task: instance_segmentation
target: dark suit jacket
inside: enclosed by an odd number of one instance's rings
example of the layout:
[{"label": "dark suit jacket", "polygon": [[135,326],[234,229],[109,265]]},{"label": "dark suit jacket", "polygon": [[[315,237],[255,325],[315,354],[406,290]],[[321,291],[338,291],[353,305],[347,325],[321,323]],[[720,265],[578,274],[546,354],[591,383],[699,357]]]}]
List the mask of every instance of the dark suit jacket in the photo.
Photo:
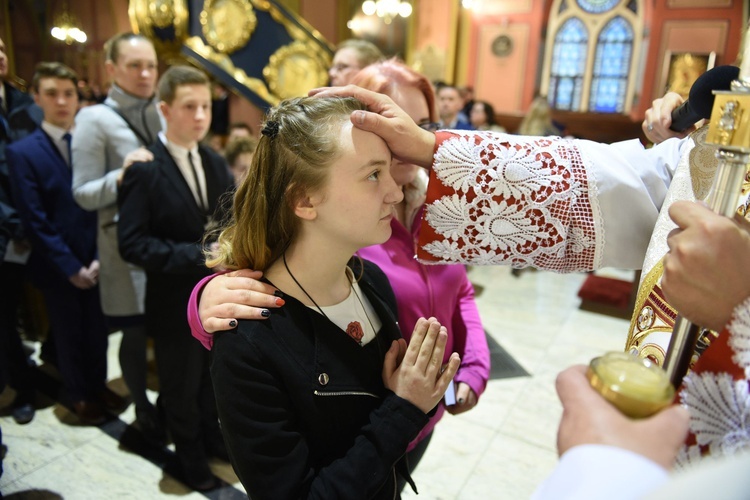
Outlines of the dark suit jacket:
[{"label": "dark suit jacket", "polygon": [[[154,160],[147,163],[136,163],[127,170],[118,192],[119,219],[118,228],[119,251],[123,259],[145,269],[147,274],[146,303],[147,322],[153,327],[187,325],[185,309],[190,292],[195,283],[211,272],[204,266],[203,245],[204,225],[206,220],[180,170],[163,143],[159,140],[148,148],[154,155]],[[233,188],[233,179],[224,159],[209,149],[201,146],[199,152],[205,172],[209,213],[221,212],[220,199]],[[223,213],[215,213],[214,220],[222,220]]]},{"label": "dark suit jacket", "polygon": [[[272,309],[267,321],[240,320],[236,331],[217,332],[212,352],[211,372],[222,429],[234,469],[251,497],[256,500],[288,498],[396,499],[396,469],[406,477],[404,455],[408,445],[428,421],[428,416],[413,405],[385,388],[381,376],[384,357],[393,340],[402,337],[396,322],[397,316],[395,298],[385,275],[374,263],[364,261],[364,272],[359,284],[383,324],[375,339],[362,347],[326,318],[289,295],[284,308]],[[355,275],[360,276],[359,262],[354,260],[352,266]]]},{"label": "dark suit jacket", "polygon": [[[4,85],[5,91],[7,117],[0,117],[0,235],[0,239],[4,240],[6,235],[19,240],[23,237],[20,220],[15,208],[12,198],[6,155],[6,148],[8,144],[29,134],[38,127],[42,120],[39,107],[34,104],[31,97],[7,83],[0,80],[0,85]],[[0,240],[0,264],[5,251],[5,247]]]},{"label": "dark suit jacket", "polygon": [[71,188],[72,171],[43,129],[38,129],[26,137],[8,146],[6,152],[10,167],[10,175],[14,200],[26,233],[32,244],[32,252],[28,264],[32,279],[41,288],[62,280],[66,282],[84,266],[88,266],[96,257],[96,214],[82,209],[74,201]]}]

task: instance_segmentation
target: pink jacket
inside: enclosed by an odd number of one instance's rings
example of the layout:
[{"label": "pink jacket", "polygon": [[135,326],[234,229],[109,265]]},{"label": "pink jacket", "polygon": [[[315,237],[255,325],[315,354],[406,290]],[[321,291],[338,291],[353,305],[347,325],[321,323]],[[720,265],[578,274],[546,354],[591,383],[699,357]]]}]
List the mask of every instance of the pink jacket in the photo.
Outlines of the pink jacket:
[{"label": "pink jacket", "polygon": [[[408,341],[418,318],[433,316],[448,329],[448,340],[444,362],[453,351],[461,355],[461,365],[454,380],[468,384],[478,397],[483,393],[489,376],[490,366],[490,354],[484,331],[474,299],[474,292],[463,265],[422,265],[414,257],[422,209],[416,215],[412,233],[394,218],[391,223],[393,234],[384,244],[361,249],[358,255],[377,264],[388,277],[397,299],[399,325],[404,338]],[[198,315],[198,298],[209,277],[200,281],[193,290],[188,306],[188,318],[192,333],[207,349],[211,349],[213,341],[212,335],[204,331]],[[409,451],[430,433],[445,411],[442,402],[432,418],[409,447]]]}]

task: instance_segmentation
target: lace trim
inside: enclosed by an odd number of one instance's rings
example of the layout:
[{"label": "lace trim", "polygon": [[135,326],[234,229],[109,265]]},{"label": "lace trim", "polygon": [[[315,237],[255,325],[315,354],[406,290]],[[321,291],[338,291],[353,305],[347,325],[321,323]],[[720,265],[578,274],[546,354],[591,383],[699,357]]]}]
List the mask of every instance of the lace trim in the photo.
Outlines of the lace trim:
[{"label": "lace trim", "polygon": [[733,318],[728,327],[730,334],[728,341],[729,346],[735,352],[731,360],[740,367],[744,369],[746,378],[750,380],[750,297],[735,308]]},{"label": "lace trim", "polygon": [[734,380],[729,373],[689,373],[684,380],[684,388],[680,394],[682,403],[688,407],[690,414],[690,430],[695,436],[697,445],[707,448],[711,455],[715,456],[732,454],[742,449],[750,448],[750,398],[747,380]]},{"label": "lace trim", "polygon": [[429,257],[445,262],[459,262],[479,264],[511,264],[515,267],[533,266],[556,271],[592,270],[597,260],[597,230],[603,230],[595,224],[591,198],[596,191],[589,178],[579,150],[572,142],[558,138],[530,138],[488,133],[457,133],[443,142],[436,153],[433,174],[439,183],[440,196],[426,206],[425,221],[434,231],[438,238],[420,247]]}]

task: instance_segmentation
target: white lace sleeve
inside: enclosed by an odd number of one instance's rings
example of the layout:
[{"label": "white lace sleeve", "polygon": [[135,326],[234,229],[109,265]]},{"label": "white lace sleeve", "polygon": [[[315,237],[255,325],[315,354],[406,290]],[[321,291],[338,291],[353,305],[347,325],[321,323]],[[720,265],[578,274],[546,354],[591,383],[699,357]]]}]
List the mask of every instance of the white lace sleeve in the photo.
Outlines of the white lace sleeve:
[{"label": "white lace sleeve", "polygon": [[[681,402],[687,407],[690,414],[690,437],[678,456],[676,465],[685,468],[699,461],[706,454],[713,456],[732,455],[740,451],[750,450],[750,389],[748,381],[750,377],[750,297],[735,308],[732,319],[727,327],[727,331],[722,333],[701,356],[691,372],[685,377],[680,395]],[[726,346],[721,345],[725,338]]]},{"label": "white lace sleeve", "polygon": [[733,318],[728,327],[730,333],[730,337],[728,341],[729,345],[732,349],[733,353],[732,361],[744,370],[746,379],[750,379],[750,296],[745,301],[736,307],[733,314]]},{"label": "white lace sleeve", "polygon": [[[428,188],[426,210],[417,255],[424,262],[491,264],[509,264],[515,267],[531,266],[561,272],[593,270],[605,265],[638,268],[642,261],[651,231],[672,174],[655,158],[644,166],[643,147],[634,147],[633,142],[610,145],[551,137],[526,137],[487,132],[464,133],[452,131],[438,133],[438,145]],[[611,242],[605,242],[605,229],[615,235]]]}]

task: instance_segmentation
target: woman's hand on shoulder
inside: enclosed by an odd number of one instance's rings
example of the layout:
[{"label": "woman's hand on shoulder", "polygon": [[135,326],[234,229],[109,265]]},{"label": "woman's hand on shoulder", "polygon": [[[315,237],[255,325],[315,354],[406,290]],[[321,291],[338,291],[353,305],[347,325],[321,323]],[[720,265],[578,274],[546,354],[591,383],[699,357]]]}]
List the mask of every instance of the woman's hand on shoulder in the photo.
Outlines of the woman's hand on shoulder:
[{"label": "woman's hand on shoulder", "polygon": [[460,366],[460,356],[456,353],[452,353],[447,365],[443,366],[442,362],[447,340],[447,330],[434,318],[426,319],[420,318],[416,325],[408,347],[403,339],[394,342],[386,355],[383,371],[383,378],[385,386],[401,398],[405,399],[426,413],[432,410],[439,402]]},{"label": "woman's hand on shoulder", "polygon": [[277,308],[284,305],[284,299],[274,295],[279,292],[272,286],[260,281],[263,272],[248,270],[239,270],[217,276],[210,280],[205,286],[199,301],[199,316],[204,329],[209,333],[231,329],[237,326],[236,319],[251,319],[262,320],[270,316],[269,308]]}]

